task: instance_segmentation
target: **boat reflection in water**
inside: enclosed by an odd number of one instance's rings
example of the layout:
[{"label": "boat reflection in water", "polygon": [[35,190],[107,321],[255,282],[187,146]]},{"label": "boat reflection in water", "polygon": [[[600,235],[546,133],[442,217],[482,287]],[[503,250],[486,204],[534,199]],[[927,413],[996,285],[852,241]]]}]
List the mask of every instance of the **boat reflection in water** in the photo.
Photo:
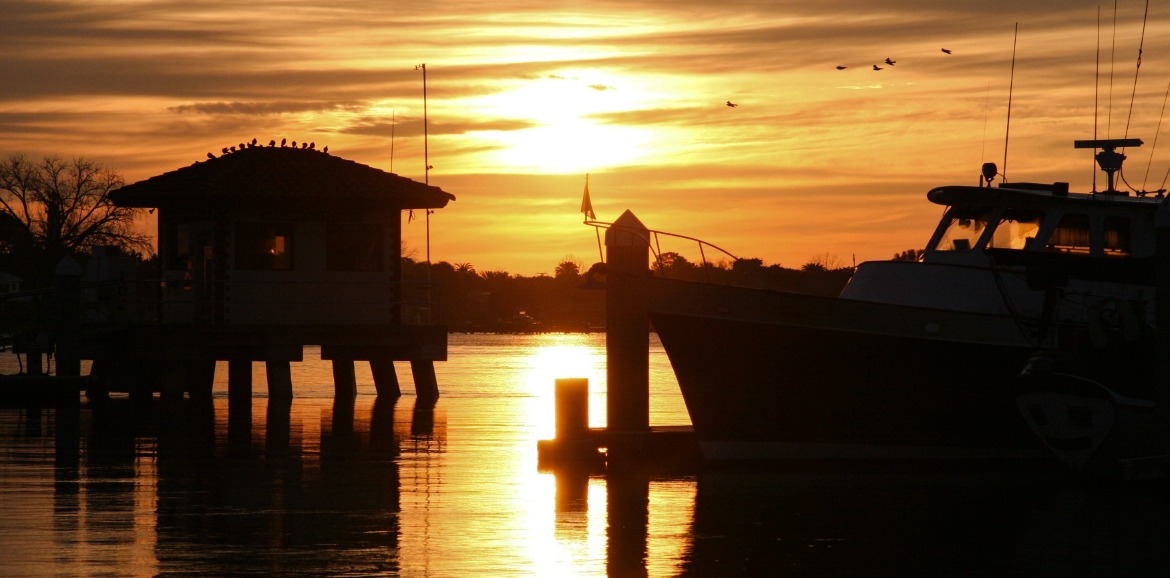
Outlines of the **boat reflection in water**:
[{"label": "boat reflection in water", "polygon": [[[451,360],[438,366],[444,395],[433,408],[416,407],[412,395],[386,405],[371,396],[372,378],[359,367],[357,400],[334,403],[330,365],[307,350],[304,363],[294,365],[295,399],[281,405],[257,396],[246,411],[229,409],[225,383],[217,382],[211,404],[156,402],[145,407],[115,398],[107,405],[65,409],[0,408],[1,575],[147,575],[624,576],[828,574],[1066,574],[1070,571],[1128,574],[1168,567],[1170,501],[1139,486],[1094,486],[1071,479],[1018,477],[793,475],[773,472],[539,470],[536,442],[547,437],[555,387],[533,388],[545,346],[582,347],[589,358],[604,359],[604,335],[451,335]],[[687,415],[662,347],[652,341],[651,368],[656,424],[684,424]],[[604,370],[584,366],[592,391],[605,393]]]}]

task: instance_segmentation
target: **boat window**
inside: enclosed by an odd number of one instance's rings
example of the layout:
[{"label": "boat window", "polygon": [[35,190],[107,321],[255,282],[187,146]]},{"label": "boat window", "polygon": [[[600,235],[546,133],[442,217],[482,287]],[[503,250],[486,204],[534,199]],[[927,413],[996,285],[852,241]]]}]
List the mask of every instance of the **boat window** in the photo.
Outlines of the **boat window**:
[{"label": "boat window", "polygon": [[1054,231],[1046,246],[1049,251],[1082,254],[1088,254],[1090,250],[1090,224],[1089,217],[1084,214],[1068,214],[1063,216]]},{"label": "boat window", "polygon": [[1128,256],[1131,250],[1130,221],[1129,217],[1115,216],[1107,216],[1104,220],[1104,233],[1103,246],[1105,256]]},{"label": "boat window", "polygon": [[1028,240],[1035,238],[1039,230],[1043,215],[1040,211],[1016,209],[1006,209],[1002,215],[988,243],[988,248],[1009,249],[1021,250],[1025,248]]},{"label": "boat window", "polygon": [[935,249],[939,251],[967,251],[976,245],[988,222],[986,214],[975,210],[962,208],[955,208],[950,211],[944,219],[945,227],[936,244]]}]

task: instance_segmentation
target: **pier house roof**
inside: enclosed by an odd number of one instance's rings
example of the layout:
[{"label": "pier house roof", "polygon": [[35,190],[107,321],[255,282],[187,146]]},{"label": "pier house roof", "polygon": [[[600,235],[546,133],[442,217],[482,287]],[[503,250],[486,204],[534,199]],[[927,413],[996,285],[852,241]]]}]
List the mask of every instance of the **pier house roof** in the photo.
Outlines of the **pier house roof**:
[{"label": "pier house roof", "polygon": [[125,186],[110,193],[109,198],[119,206],[140,208],[197,207],[261,208],[268,207],[308,208],[331,206],[371,209],[424,209],[441,208],[456,197],[439,188],[314,149],[271,146],[251,146],[206,160]]}]

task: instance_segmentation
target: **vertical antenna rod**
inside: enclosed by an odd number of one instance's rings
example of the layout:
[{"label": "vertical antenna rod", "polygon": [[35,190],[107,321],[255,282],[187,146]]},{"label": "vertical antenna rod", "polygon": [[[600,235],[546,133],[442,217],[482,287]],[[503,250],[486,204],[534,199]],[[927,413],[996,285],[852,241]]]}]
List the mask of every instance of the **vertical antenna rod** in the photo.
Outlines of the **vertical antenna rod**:
[{"label": "vertical antenna rod", "polygon": [[1009,97],[1005,133],[1005,141],[1003,167],[1001,174],[1004,181],[1007,181],[1006,175],[1007,171],[1008,145],[1010,134],[1010,126],[1012,99],[1012,95],[1014,88],[1014,71],[1016,59],[1016,45],[1018,37],[1018,21],[1015,24],[1015,30],[1013,38],[1013,47],[1011,69],[1009,84]]},{"label": "vertical antenna rod", "polygon": [[[427,94],[426,65],[423,63],[415,66],[415,70],[422,70],[423,88],[424,120],[424,183],[429,185],[429,170],[432,168],[429,162],[428,127],[427,108]],[[428,276],[429,278],[431,261],[430,250],[430,229],[429,224],[431,209],[426,208],[426,255],[428,266]]]}]

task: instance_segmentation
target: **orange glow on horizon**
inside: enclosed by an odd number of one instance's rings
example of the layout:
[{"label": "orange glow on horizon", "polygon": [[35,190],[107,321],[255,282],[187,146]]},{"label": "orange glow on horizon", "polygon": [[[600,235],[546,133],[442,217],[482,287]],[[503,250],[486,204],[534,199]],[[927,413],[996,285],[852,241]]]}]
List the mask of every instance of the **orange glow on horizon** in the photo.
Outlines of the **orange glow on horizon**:
[{"label": "orange glow on horizon", "polygon": [[[1098,54],[1098,17],[1089,7],[993,3],[961,10],[925,10],[916,2],[741,6],[622,4],[620,18],[605,4],[562,9],[528,4],[437,2],[387,11],[378,3],[359,0],[337,7],[292,0],[276,13],[261,5],[183,7],[151,0],[91,4],[68,0],[34,9],[18,6],[5,15],[12,35],[0,50],[7,67],[0,111],[5,118],[5,153],[95,158],[134,182],[201,161],[209,151],[253,138],[311,140],[345,158],[442,187],[458,199],[431,217],[431,260],[472,263],[477,270],[548,275],[563,256],[595,254],[594,232],[580,225],[579,203],[586,172],[599,219],[611,220],[628,208],[652,228],[699,236],[746,257],[797,268],[812,255],[834,253],[844,261],[882,259],[923,244],[939,212],[923,198],[932,185],[973,183],[983,161],[1003,162],[1014,25],[1019,22],[1008,176],[1016,180],[1070,182],[1074,191],[1091,187],[1092,158],[1070,148],[1076,138],[1135,136],[1148,144],[1128,154],[1130,180],[1157,188],[1170,163],[1163,153],[1148,158],[1157,135],[1170,51],[1170,9],[1154,6],[1143,24],[1143,4],[1130,0],[1118,4],[1115,45]],[[413,65],[428,62],[428,175],[424,166],[422,78]],[[406,245],[425,255],[426,232],[418,222],[403,226]],[[1096,61],[1115,69],[1116,87],[1097,86]],[[1143,48],[1141,76],[1133,69],[1139,43]],[[897,64],[871,69],[888,56]]]}]

